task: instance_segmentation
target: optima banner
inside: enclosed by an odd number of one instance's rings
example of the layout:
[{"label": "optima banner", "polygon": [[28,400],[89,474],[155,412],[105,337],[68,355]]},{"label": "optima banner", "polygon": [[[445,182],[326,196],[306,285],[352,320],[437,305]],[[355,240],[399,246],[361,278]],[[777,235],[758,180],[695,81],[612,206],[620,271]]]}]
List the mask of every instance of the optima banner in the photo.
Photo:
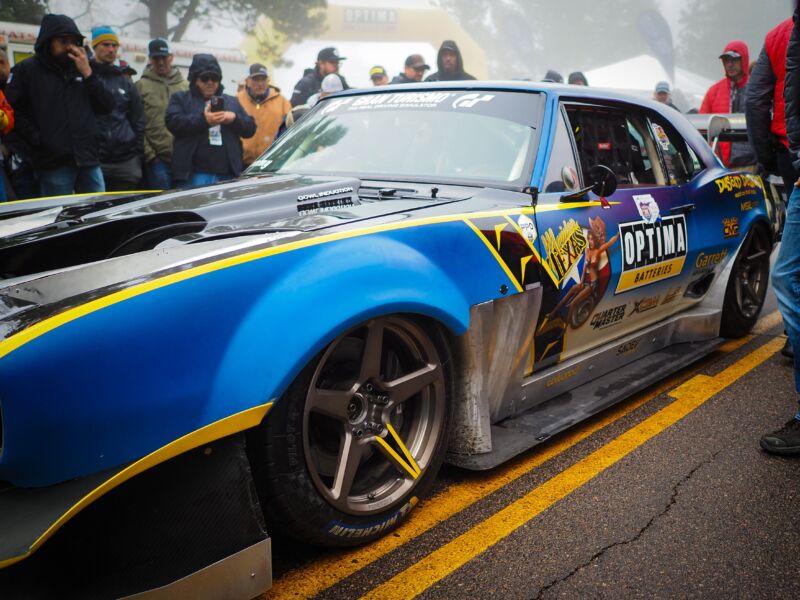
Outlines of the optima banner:
[{"label": "optima banner", "polygon": [[678,276],[682,271],[687,253],[688,239],[685,215],[663,216],[660,221],[650,223],[642,221],[620,224],[619,229],[621,245],[622,263],[621,275],[616,290],[617,294],[659,281]]}]

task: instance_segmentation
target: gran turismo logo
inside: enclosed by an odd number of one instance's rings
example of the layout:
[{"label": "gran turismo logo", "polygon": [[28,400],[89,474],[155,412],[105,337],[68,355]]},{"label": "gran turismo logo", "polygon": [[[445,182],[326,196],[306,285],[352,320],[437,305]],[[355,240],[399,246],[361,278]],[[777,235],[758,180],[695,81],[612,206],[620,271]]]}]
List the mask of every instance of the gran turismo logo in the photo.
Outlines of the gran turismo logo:
[{"label": "gran turismo logo", "polygon": [[453,102],[452,106],[454,109],[465,108],[472,108],[480,102],[489,102],[495,98],[495,95],[489,94],[469,93],[471,94],[466,94],[458,98]]}]

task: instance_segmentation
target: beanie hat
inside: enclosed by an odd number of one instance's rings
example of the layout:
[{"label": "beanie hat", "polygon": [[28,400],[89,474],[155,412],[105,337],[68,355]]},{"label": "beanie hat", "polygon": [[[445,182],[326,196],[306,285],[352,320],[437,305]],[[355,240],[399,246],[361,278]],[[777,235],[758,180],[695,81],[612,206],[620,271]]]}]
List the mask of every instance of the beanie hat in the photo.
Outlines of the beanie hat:
[{"label": "beanie hat", "polygon": [[119,44],[119,38],[110,26],[100,26],[92,29],[92,40],[91,44],[93,48],[100,43],[107,41],[113,41]]}]

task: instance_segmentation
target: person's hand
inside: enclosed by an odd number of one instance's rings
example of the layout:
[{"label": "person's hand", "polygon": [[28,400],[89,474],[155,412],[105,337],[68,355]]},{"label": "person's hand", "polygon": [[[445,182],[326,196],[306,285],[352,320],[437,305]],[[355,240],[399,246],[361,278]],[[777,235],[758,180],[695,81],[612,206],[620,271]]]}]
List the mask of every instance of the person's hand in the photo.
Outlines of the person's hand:
[{"label": "person's hand", "polygon": [[92,72],[88,57],[85,49],[80,46],[72,46],[67,52],[68,57],[73,61],[78,71],[85,79],[91,76]]},{"label": "person's hand", "polygon": [[228,125],[232,123],[236,120],[236,116],[235,112],[230,111],[226,111],[223,113],[224,117],[222,122],[224,125]]},{"label": "person's hand", "polygon": [[225,118],[226,112],[211,112],[207,106],[204,114],[207,124],[211,127],[223,124]]}]

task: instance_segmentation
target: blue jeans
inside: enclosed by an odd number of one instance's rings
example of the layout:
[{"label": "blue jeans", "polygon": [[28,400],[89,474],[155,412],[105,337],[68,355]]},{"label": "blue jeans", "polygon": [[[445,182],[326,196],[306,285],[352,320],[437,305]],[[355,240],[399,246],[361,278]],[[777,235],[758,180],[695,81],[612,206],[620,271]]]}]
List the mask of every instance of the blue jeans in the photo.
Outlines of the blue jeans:
[{"label": "blue jeans", "polygon": [[794,186],[788,203],[785,223],[780,250],[772,274],[772,282],[777,298],[779,307],[790,342],[794,351],[796,389],[800,392],[800,188]]},{"label": "blue jeans", "polygon": [[193,172],[187,181],[176,182],[176,187],[188,187],[186,188],[200,187],[212,185],[220,182],[232,179],[232,176],[228,175],[220,175],[211,173]]},{"label": "blue jeans", "polygon": [[170,164],[158,158],[155,158],[148,162],[145,169],[146,173],[146,180],[148,188],[152,190],[168,190],[173,188],[172,173]]},{"label": "blue jeans", "polygon": [[100,166],[90,167],[79,167],[66,166],[57,168],[37,171],[42,197],[70,195],[74,193],[82,193],[105,192],[104,180]]},{"label": "blue jeans", "polygon": [[0,177],[0,202],[5,202],[7,199],[7,195],[5,191],[5,185],[1,174]]}]

